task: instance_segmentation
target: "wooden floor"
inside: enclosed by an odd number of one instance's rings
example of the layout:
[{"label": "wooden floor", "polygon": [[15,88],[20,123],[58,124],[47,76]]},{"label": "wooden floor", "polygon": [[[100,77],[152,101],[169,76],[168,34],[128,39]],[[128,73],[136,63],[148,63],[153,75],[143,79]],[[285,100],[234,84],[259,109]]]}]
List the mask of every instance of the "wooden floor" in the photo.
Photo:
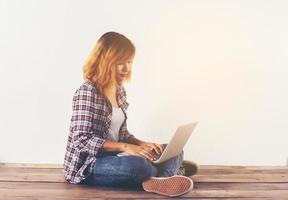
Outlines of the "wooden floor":
[{"label": "wooden floor", "polygon": [[[106,199],[170,199],[163,196],[142,191],[132,191],[127,189],[99,187],[82,185],[75,185],[65,182],[62,173],[62,165],[20,164],[8,164],[0,163],[0,200],[25,199],[34,200],[38,199],[69,200]],[[207,200],[218,199],[288,199],[288,167],[282,166],[207,166],[201,166],[198,174],[192,177],[194,184],[194,189],[189,193],[175,199],[203,199]]]}]

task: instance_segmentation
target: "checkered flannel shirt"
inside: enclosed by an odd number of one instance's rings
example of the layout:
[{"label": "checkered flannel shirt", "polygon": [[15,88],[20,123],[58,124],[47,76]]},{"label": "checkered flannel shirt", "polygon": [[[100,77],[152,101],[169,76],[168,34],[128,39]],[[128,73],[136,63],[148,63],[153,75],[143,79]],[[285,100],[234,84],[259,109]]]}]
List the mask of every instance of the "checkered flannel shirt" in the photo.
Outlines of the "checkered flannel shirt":
[{"label": "checkered flannel shirt", "polygon": [[[111,123],[112,113],[112,105],[108,100],[92,83],[84,82],[79,89],[77,89],[73,97],[73,110],[71,119],[70,128],[64,161],[64,178],[71,183],[75,184],[79,183],[91,174],[94,164],[97,164],[96,160],[96,156],[99,150],[101,149],[107,138],[109,128]],[[130,137],[134,137],[127,129],[127,116],[126,112],[129,104],[126,101],[126,93],[124,87],[117,87],[117,99],[119,107],[124,111],[125,119],[119,131],[119,141],[125,142]]]}]

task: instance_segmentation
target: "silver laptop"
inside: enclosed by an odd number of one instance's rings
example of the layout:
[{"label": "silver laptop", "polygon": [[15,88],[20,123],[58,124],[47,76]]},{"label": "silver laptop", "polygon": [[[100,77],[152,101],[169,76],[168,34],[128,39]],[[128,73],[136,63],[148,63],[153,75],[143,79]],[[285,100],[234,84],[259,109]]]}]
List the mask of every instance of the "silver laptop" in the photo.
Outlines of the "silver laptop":
[{"label": "silver laptop", "polygon": [[179,126],[168,144],[163,152],[159,158],[159,159],[151,162],[155,163],[160,163],[165,161],[180,154],[188,140],[195,128],[198,122],[193,122],[191,123]]},{"label": "silver laptop", "polygon": [[[187,124],[179,126],[168,144],[165,149],[161,155],[157,160],[151,162],[155,163],[160,163],[165,161],[180,154],[188,140],[196,126],[198,122],[192,122]],[[127,155],[126,153],[119,153],[118,156],[122,156]]]}]

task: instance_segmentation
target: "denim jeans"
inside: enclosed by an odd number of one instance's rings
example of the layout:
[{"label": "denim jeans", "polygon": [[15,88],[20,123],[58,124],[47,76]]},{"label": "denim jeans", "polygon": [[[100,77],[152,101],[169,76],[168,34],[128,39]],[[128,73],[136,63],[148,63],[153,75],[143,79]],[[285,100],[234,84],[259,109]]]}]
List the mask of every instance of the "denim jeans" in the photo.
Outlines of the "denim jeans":
[{"label": "denim jeans", "polygon": [[159,164],[155,164],[148,160],[138,156],[117,156],[117,153],[102,153],[98,155],[96,163],[93,167],[92,174],[83,181],[84,184],[104,186],[130,187],[141,187],[141,183],[146,180],[150,177],[167,177],[175,175],[180,167],[183,160],[183,150],[179,155]]}]

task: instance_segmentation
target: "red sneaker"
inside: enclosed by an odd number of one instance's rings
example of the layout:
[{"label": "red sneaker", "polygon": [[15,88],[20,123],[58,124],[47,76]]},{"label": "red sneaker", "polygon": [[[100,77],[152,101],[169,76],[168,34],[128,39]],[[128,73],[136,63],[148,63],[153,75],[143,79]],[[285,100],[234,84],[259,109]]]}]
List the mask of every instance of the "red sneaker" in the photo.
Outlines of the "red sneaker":
[{"label": "red sneaker", "polygon": [[183,195],[193,189],[193,182],[189,177],[176,175],[175,176],[167,177],[152,177],[142,183],[143,189],[148,192],[151,192],[171,197]]}]

